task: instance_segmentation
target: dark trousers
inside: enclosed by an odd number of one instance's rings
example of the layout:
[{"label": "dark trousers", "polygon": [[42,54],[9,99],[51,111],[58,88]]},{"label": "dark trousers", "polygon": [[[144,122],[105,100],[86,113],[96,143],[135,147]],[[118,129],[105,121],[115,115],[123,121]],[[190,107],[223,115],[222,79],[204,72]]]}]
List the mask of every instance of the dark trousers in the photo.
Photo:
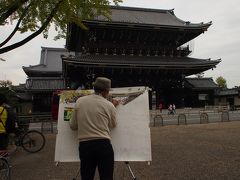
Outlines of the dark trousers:
[{"label": "dark trousers", "polygon": [[6,150],[8,145],[8,134],[4,133],[0,133],[0,150]]},{"label": "dark trousers", "polygon": [[81,142],[79,144],[79,151],[81,170],[80,169],[81,173],[82,180],[93,180],[95,175],[96,167],[98,167],[99,177],[100,175],[100,180],[113,180],[114,160],[114,154],[112,146],[109,140],[107,139],[99,139],[97,140],[93,140]]}]

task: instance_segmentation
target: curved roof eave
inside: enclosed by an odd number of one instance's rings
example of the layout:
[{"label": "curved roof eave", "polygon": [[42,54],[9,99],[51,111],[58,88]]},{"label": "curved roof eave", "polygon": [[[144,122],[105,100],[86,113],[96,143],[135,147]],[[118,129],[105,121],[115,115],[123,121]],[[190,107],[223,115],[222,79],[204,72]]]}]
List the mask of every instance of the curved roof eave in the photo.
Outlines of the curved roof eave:
[{"label": "curved roof eave", "polygon": [[165,68],[172,69],[193,69],[204,68],[202,69],[209,68],[207,69],[215,68],[217,64],[217,63],[212,64],[198,65],[166,65],[168,64],[162,65],[150,65],[142,64],[138,65],[134,64],[118,64],[102,63],[84,62],[77,62],[66,60],[65,62],[76,64],[82,64],[83,66],[87,66],[91,65],[95,66],[95,65],[99,67],[100,65],[108,67],[120,67],[118,66],[124,67],[139,68],[143,68],[160,69],[167,69]]},{"label": "curved roof eave", "polygon": [[34,69],[39,68],[43,67],[42,68],[46,67],[46,65],[40,64],[37,65],[29,66],[28,67],[24,66],[22,66],[22,70],[23,69],[25,73],[32,71],[34,71]]},{"label": "curved roof eave", "polygon": [[123,26],[121,27],[128,26],[128,27],[131,26],[136,28],[140,28],[145,27],[145,28],[164,29],[179,29],[184,30],[182,29],[198,30],[202,30],[206,31],[212,24],[211,22],[207,23],[204,24],[204,23],[195,24],[182,26],[176,26],[162,25],[150,24],[132,23],[128,23],[128,25],[127,26],[125,22],[116,22],[106,21],[88,20],[84,20],[83,22],[94,24],[98,24],[104,26],[108,25]]},{"label": "curved roof eave", "polygon": [[[50,70],[46,71],[44,67],[46,66],[44,65],[34,65],[36,66],[31,66],[27,67],[23,66],[22,68],[26,75],[31,76],[33,74],[60,74],[63,72],[61,71],[54,71]],[[44,66],[40,69],[38,69],[38,67],[42,67],[40,66]]]},{"label": "curved roof eave", "polygon": [[[143,68],[162,69],[167,68],[172,69],[176,68],[177,69],[188,69],[186,68],[193,69],[201,68],[208,69],[215,68],[217,64],[218,64],[222,61],[220,59],[216,60],[203,60],[200,62],[193,58],[189,58],[187,59],[194,60],[196,61],[194,62],[195,63],[191,62],[190,63],[186,61],[175,61],[171,62],[167,61],[166,60],[161,62],[159,61],[151,62],[147,60],[143,62],[140,62],[136,63],[136,61],[126,61],[122,62],[117,59],[110,61],[106,60],[105,61],[103,57],[99,62],[99,58],[94,60],[90,55],[89,60],[86,55],[82,60],[81,57],[77,58],[75,58],[63,57],[63,61],[66,62],[74,64],[80,64],[84,66],[93,65],[91,66],[99,65],[111,67],[120,67],[118,66],[125,67],[129,67],[138,68],[145,67]],[[92,57],[96,57],[98,56],[94,56]]]}]

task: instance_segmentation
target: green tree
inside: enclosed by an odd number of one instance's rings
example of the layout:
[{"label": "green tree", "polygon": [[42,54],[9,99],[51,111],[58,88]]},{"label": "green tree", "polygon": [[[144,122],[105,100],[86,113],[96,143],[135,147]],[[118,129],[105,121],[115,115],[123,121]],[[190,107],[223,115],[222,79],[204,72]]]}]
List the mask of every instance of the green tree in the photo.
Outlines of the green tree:
[{"label": "green tree", "polygon": [[[55,29],[59,34],[54,38],[57,39],[62,38],[66,36],[67,26],[69,23],[73,22],[81,27],[86,29],[86,28],[81,20],[91,19],[95,16],[102,15],[110,19],[110,0],[0,0],[0,26],[10,23],[14,21],[15,26],[13,30],[9,35],[4,41],[0,43],[0,54],[10,51],[23,45],[31,40],[43,32],[44,39],[48,37],[48,31],[51,25],[54,25]],[[15,36],[17,32],[23,33],[31,31],[31,34],[20,41],[9,45],[6,44]],[[113,0],[113,4],[117,5],[123,0]]]},{"label": "green tree", "polygon": [[12,106],[12,107],[16,107],[18,105],[16,93],[12,90],[12,82],[8,80],[0,80],[0,93],[5,95],[7,99],[8,104]]},{"label": "green tree", "polygon": [[225,79],[221,76],[220,75],[217,79],[216,77],[216,83],[217,83],[219,87],[223,88],[227,88],[227,83]]}]

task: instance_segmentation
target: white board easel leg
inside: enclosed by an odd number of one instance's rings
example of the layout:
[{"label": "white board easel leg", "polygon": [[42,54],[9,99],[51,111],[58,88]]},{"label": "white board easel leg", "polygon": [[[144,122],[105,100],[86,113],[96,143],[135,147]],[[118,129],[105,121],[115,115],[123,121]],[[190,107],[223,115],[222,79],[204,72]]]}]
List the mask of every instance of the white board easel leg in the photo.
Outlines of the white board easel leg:
[{"label": "white board easel leg", "polygon": [[136,178],[134,174],[128,161],[125,162],[125,163],[133,179],[134,180],[136,180]]},{"label": "white board easel leg", "polygon": [[71,179],[73,180],[77,180],[77,178],[80,174],[80,169],[79,169],[75,177],[76,178]]}]

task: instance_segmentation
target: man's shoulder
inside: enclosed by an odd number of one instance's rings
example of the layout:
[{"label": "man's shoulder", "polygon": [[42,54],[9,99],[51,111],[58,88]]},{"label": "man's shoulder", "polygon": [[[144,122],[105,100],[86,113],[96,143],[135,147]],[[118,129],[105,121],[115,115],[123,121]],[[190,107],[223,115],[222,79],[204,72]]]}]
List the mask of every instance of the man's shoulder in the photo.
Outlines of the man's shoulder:
[{"label": "man's shoulder", "polygon": [[107,104],[108,108],[115,109],[115,107],[113,103],[106,99],[104,99],[104,102],[106,106]]},{"label": "man's shoulder", "polygon": [[76,102],[79,102],[86,101],[92,98],[92,94],[90,95],[83,96],[78,98]]}]

